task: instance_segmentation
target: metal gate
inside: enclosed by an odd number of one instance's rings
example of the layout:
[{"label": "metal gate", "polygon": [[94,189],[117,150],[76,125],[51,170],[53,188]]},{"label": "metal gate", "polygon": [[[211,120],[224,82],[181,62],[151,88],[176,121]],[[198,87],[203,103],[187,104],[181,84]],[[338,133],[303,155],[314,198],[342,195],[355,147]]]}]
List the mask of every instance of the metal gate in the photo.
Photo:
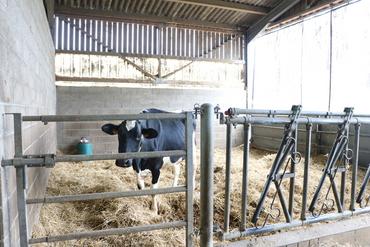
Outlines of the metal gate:
[{"label": "metal gate", "polygon": [[[193,186],[193,146],[192,142],[193,134],[193,117],[192,112],[184,112],[182,113],[153,113],[137,114],[115,115],[60,115],[38,116],[23,116],[18,113],[14,113],[14,134],[15,154],[14,159],[2,160],[2,166],[13,166],[16,170],[17,199],[19,224],[20,246],[23,247],[38,243],[46,243],[79,239],[83,238],[125,234],[162,229],[186,227],[186,246],[193,246]],[[185,133],[186,149],[182,150],[128,153],[84,155],[57,155],[53,154],[31,155],[24,155],[22,145],[22,123],[27,121],[42,122],[46,124],[50,122],[72,122],[91,121],[114,120],[148,120],[150,119],[179,119],[185,121]],[[52,168],[60,162],[105,160],[143,158],[165,157],[168,156],[185,156],[186,164],[186,185],[177,187],[135,191],[111,192],[82,194],[78,195],[49,196],[42,198],[27,198],[27,170],[36,167]],[[173,193],[177,193],[182,192],[186,193],[186,218],[182,220],[178,221],[156,224],[93,231],[69,233],[64,235],[48,236],[40,238],[30,238],[30,233],[28,228],[27,213],[27,206],[32,204],[53,203],[62,203],[67,202],[118,198]]]}]

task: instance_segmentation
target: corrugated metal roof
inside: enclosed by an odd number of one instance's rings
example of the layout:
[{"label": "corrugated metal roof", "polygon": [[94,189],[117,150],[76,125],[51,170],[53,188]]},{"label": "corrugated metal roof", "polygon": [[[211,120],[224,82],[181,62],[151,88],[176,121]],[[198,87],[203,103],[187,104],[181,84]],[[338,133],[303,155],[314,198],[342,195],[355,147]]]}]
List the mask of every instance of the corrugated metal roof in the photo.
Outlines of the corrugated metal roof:
[{"label": "corrugated metal roof", "polygon": [[[78,11],[83,11],[84,16],[89,11],[93,14],[98,12],[102,14],[107,13],[113,13],[116,15],[122,15],[122,17],[135,16],[140,21],[141,17],[154,17],[157,19],[164,18],[164,20],[173,20],[174,22],[183,21],[189,21],[189,25],[200,22],[204,22],[204,26],[212,26],[217,28],[217,24],[222,24],[221,28],[229,26],[234,28],[243,27],[247,27],[252,24],[265,15],[275,6],[281,1],[277,0],[241,0],[237,1],[233,0],[223,1],[222,0],[202,1],[186,0],[188,1],[174,0],[56,0],[55,5],[56,13],[65,13],[69,11],[78,15]],[[242,7],[242,10],[238,10],[237,7]],[[246,8],[251,8],[250,13]],[[236,4],[235,6],[229,4]]]}]

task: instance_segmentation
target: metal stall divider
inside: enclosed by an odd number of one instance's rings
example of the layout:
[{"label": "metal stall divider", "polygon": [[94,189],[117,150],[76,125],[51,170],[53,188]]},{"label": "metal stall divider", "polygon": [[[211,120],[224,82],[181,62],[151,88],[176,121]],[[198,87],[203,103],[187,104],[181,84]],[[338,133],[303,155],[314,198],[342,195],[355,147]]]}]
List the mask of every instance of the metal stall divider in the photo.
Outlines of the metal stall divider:
[{"label": "metal stall divider", "polygon": [[[291,111],[271,110],[262,110],[230,108],[221,116],[220,123],[226,125],[226,163],[225,186],[225,200],[224,223],[223,231],[220,236],[222,240],[229,240],[241,237],[280,230],[322,221],[340,219],[356,215],[370,212],[370,207],[360,208],[355,208],[355,199],[359,150],[360,128],[361,123],[370,123],[370,115],[360,114],[353,114],[351,108],[346,108],[344,113],[322,112],[317,112],[313,111],[309,112],[301,111],[297,115],[297,106],[293,106]],[[292,124],[292,120],[296,125],[303,124],[306,126],[305,158],[304,167],[302,205],[299,219],[295,219],[286,217],[287,223],[281,223],[267,224],[262,227],[258,227],[246,228],[247,198],[248,193],[247,188],[248,177],[249,137],[249,128],[254,125]],[[343,125],[344,121],[355,125],[355,138],[352,165],[352,177],[350,210],[344,210],[338,213],[331,213],[315,216],[306,216],[307,207],[309,175],[309,168],[311,161],[312,130],[314,125]],[[248,132],[244,134],[243,175],[241,218],[239,230],[230,231],[230,194],[231,180],[230,176],[231,172],[231,126],[244,125],[244,130]],[[285,216],[292,216],[291,211],[293,209],[292,198],[293,200],[294,181],[291,181],[289,188],[289,207],[285,206]],[[270,178],[281,179],[286,176],[294,180],[294,167],[291,167],[290,173],[283,172],[283,174],[270,174]],[[286,150],[286,154],[291,153],[291,155],[297,154],[296,145],[290,145],[291,147]],[[290,129],[289,137],[296,139],[298,127]],[[348,157],[348,147],[346,142],[340,153]],[[368,174],[365,178],[361,188],[363,191],[370,177]],[[252,223],[258,218],[258,210],[261,210],[262,206],[254,212]],[[364,194],[359,194],[357,202],[362,201]],[[342,198],[338,194],[338,201],[341,202]],[[350,131],[345,131],[346,138]],[[264,191],[263,191],[260,198],[263,198]],[[285,116],[291,116],[287,119]]]},{"label": "metal stall divider", "polygon": [[[18,113],[13,114],[14,118],[14,133],[15,154],[13,159],[2,160],[2,166],[12,166],[16,169],[18,214],[19,216],[20,246],[23,247],[38,243],[47,243],[93,237],[125,234],[162,229],[186,227],[186,246],[193,246],[193,187],[193,147],[192,143],[193,131],[193,116],[192,112],[184,112],[182,113],[156,113],[113,115],[60,115],[38,116],[22,116]],[[84,155],[61,155],[49,154],[23,155],[22,142],[22,121],[40,121],[47,125],[48,122],[79,121],[121,120],[142,120],[144,119],[180,119],[185,120],[185,126],[186,150],[181,150],[129,153]],[[134,158],[145,158],[164,157],[167,156],[186,156],[186,185],[177,187],[135,191],[111,192],[82,194],[78,195],[46,196],[43,198],[27,198],[27,168],[37,167],[52,168],[59,162],[82,161],[123,159]],[[92,231],[71,233],[63,235],[49,236],[38,238],[30,238],[29,234],[27,215],[27,204],[57,203],[103,199],[108,199],[159,194],[177,193],[180,192],[186,192],[186,219],[177,221],[148,225]]]}]

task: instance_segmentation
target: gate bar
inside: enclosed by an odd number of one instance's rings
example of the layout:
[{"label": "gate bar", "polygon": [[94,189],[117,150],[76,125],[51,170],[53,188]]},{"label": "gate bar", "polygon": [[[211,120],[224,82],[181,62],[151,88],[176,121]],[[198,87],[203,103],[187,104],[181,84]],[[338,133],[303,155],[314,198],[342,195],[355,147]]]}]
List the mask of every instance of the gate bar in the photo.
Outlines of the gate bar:
[{"label": "gate bar", "polygon": [[292,218],[293,216],[294,197],[295,180],[295,176],[296,166],[295,162],[296,156],[295,154],[297,153],[298,149],[298,125],[297,127],[293,133],[292,133],[294,138],[296,139],[292,152],[293,153],[292,157],[294,157],[294,161],[292,160],[291,159],[290,166],[290,173],[293,175],[290,177],[289,186],[289,209],[289,213]]},{"label": "gate bar", "polygon": [[51,236],[39,238],[31,239],[29,240],[29,244],[33,244],[42,243],[46,242],[47,243],[62,241],[75,240],[84,238],[99,237],[107,236],[112,235],[118,235],[134,233],[164,229],[173,228],[177,228],[186,226],[186,221],[176,221],[172,222],[156,224],[147,225],[122,228],[109,229],[94,231],[83,232],[73,233],[62,235]]},{"label": "gate bar", "polygon": [[[186,155],[186,151],[182,150],[175,150],[171,151],[166,151],[144,152],[130,152],[126,153],[108,154],[84,155],[55,155],[52,162],[73,162],[83,161],[106,160],[124,159],[141,158],[151,158],[173,156],[182,156]],[[19,158],[15,164],[11,159],[2,161],[2,166],[22,166],[26,165],[32,167],[45,166],[45,158]]]},{"label": "gate bar", "polygon": [[214,136],[213,125],[214,107],[210,104],[203,104],[201,107],[201,163],[200,206],[200,247],[213,247],[213,173],[213,161],[214,147],[213,138]]},{"label": "gate bar", "polygon": [[193,124],[193,117],[192,112],[186,112],[186,120],[185,124],[186,128],[185,130],[186,138],[185,137],[186,145],[186,176],[186,220],[187,224],[186,231],[186,247],[193,247],[193,230],[194,232],[193,225],[194,220],[193,209],[193,197],[194,183],[193,185],[195,179],[193,179],[194,173],[193,155],[195,151],[193,148],[193,142],[196,140],[193,140],[194,133]]},{"label": "gate bar", "polygon": [[303,184],[302,203],[301,217],[299,218],[302,220],[306,220],[307,197],[308,186],[309,168],[311,161],[311,149],[312,129],[312,124],[310,123],[306,125],[306,149],[305,156],[304,171]]},{"label": "gate bar", "polygon": [[[289,110],[273,110],[253,109],[229,108],[227,112],[227,115],[239,115],[243,114],[250,115],[274,115],[272,116],[281,115],[279,116],[287,115],[291,115],[293,111]],[[341,112],[316,111],[302,111],[300,116],[315,116],[320,117],[318,116],[331,117],[333,116],[338,117],[345,116],[345,113]],[[354,114],[353,117],[357,117],[370,118],[370,114]]]},{"label": "gate bar", "polygon": [[85,201],[92,200],[107,199],[122,198],[126,197],[143,196],[161,194],[173,193],[186,192],[186,186],[182,186],[178,187],[174,187],[144,190],[131,191],[115,192],[90,193],[86,194],[72,195],[54,196],[41,198],[35,198],[27,199],[26,203],[29,204],[52,203],[74,202],[75,201]]},{"label": "gate bar", "polygon": [[243,159],[243,166],[242,189],[241,200],[242,198],[241,207],[241,221],[240,230],[244,230],[246,227],[247,218],[248,198],[247,199],[248,193],[248,171],[249,155],[249,151],[250,147],[249,140],[250,138],[249,133],[251,125],[248,123],[249,124],[244,124],[244,138]]},{"label": "gate bar", "polygon": [[[26,167],[24,166],[20,166],[16,168],[16,180],[17,202],[18,214],[19,236],[19,243],[21,247],[28,247],[28,233],[29,235],[28,222],[27,208],[26,201],[27,190]],[[14,157],[18,158],[23,156],[22,137],[22,119],[20,113],[13,114],[14,128],[14,143],[15,153]]]},{"label": "gate bar", "polygon": [[341,213],[332,213],[323,215],[316,217],[311,216],[306,218],[308,219],[303,221],[299,220],[295,220],[289,223],[280,223],[269,225],[264,226],[263,228],[254,228],[256,227],[249,228],[243,231],[236,230],[228,233],[223,233],[222,239],[227,240],[231,240],[237,238],[244,237],[252,235],[267,233],[274,232],[280,230],[292,228],[302,226],[308,225],[314,223],[333,220],[338,220],[350,217],[356,215],[364,214],[370,212],[370,207],[360,209],[355,210],[357,211],[344,211]]},{"label": "gate bar", "polygon": [[353,153],[352,172],[352,178],[351,193],[350,210],[353,211],[355,210],[355,200],[356,188],[357,180],[358,174],[357,176],[358,166],[359,155],[360,135],[361,125],[362,124],[358,123],[356,124],[355,125],[355,133],[354,146]]},{"label": "gate bar", "polygon": [[[291,123],[289,118],[280,118],[258,117],[244,116],[242,117],[226,118],[226,123],[237,124],[243,124],[248,123],[260,125],[283,124]],[[308,123],[326,125],[337,124],[341,124],[343,123],[343,119],[337,119],[317,118],[301,117],[296,120],[298,124],[306,124]],[[370,119],[365,119],[355,118],[351,117],[353,118],[348,122],[352,124],[361,123],[370,124]]]},{"label": "gate bar", "polygon": [[50,122],[67,122],[94,121],[117,120],[138,120],[161,119],[185,119],[186,115],[185,113],[143,113],[139,114],[123,114],[101,115],[53,115],[31,116],[23,116],[23,121],[40,121],[45,123]]},{"label": "gate bar", "polygon": [[[341,176],[340,189],[340,202],[343,208],[344,208],[345,193],[346,185],[346,173],[348,164],[348,160],[345,156],[343,161],[342,159],[343,167],[344,169],[340,171]],[[346,131],[345,136],[346,136],[348,140],[345,146],[344,151],[346,156],[348,156],[349,150],[349,127]],[[337,166],[340,167],[340,165]]]},{"label": "gate bar", "polygon": [[232,139],[231,133],[232,131],[231,124],[227,124],[226,135],[226,159],[225,180],[225,188],[224,217],[224,232],[229,232],[230,216],[230,200],[231,180],[231,161],[232,143],[231,145]]}]

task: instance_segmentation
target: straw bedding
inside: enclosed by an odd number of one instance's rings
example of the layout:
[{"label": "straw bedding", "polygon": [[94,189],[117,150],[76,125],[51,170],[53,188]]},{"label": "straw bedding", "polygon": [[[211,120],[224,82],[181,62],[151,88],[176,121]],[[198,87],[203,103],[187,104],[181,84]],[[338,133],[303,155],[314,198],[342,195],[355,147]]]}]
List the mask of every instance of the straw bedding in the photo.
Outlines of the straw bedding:
[{"label": "straw bedding", "polygon": [[[152,201],[150,196],[58,204],[45,204],[42,208],[40,215],[40,221],[33,229],[33,238],[49,235],[65,234],[72,232],[86,231],[151,224],[181,220],[185,218],[185,193],[180,193],[159,196],[159,211],[158,216],[149,209]],[[52,171],[48,181],[47,195],[60,195],[115,191],[136,190],[136,175],[132,168],[126,169],[116,167],[113,161],[96,161],[58,164]],[[49,246],[183,246],[185,241],[185,229],[171,229],[118,236],[110,236],[92,239],[85,239],[49,244]],[[275,156],[273,153],[252,149],[251,152],[248,173],[248,220],[252,216]],[[240,220],[242,166],[243,146],[232,149],[232,176],[230,229],[238,228]],[[223,224],[224,201],[225,151],[220,149],[216,149],[214,155],[215,166],[214,171],[214,222],[222,228]],[[326,157],[321,155],[313,158],[309,173],[309,204],[322,172]],[[303,167],[304,159],[296,167],[297,173],[296,178],[294,204],[294,215],[295,219],[299,218],[302,196]],[[162,167],[159,187],[170,187],[173,179],[172,167]],[[194,203],[195,225],[198,229],[199,223],[199,164],[196,173],[196,189],[194,195]],[[260,217],[262,223],[269,211],[276,216],[277,210],[271,210],[269,205],[274,194],[274,187],[272,185]],[[349,204],[350,184],[351,172],[348,168],[345,203],[347,209]],[[289,179],[285,179],[282,185],[286,198],[289,185]],[[329,183],[327,179],[318,205],[321,205]],[[184,165],[179,180],[180,185],[185,183],[184,172]],[[150,187],[150,175],[145,178],[146,188]],[[362,180],[364,173],[359,170],[359,185]],[[284,222],[284,217],[282,213],[277,221]],[[275,206],[279,205],[278,197],[275,201]],[[328,197],[332,198],[334,193],[330,192]],[[273,218],[269,218],[267,222],[273,222]],[[336,177],[339,186],[339,173]],[[254,226],[249,222],[248,227]]]}]

